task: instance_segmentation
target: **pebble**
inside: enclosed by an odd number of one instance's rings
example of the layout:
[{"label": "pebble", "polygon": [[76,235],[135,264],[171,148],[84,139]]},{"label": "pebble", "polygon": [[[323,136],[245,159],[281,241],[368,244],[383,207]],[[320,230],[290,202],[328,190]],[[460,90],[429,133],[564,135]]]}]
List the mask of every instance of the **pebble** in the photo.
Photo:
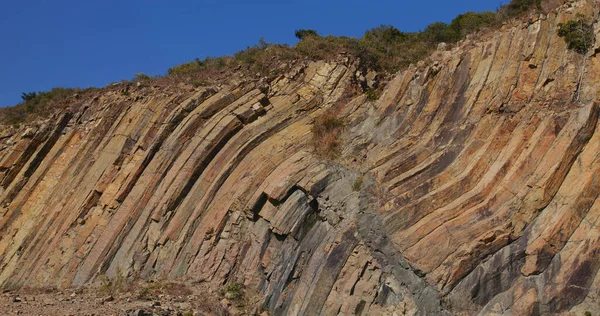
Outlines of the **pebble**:
[{"label": "pebble", "polygon": [[227,299],[225,298],[221,300],[221,305],[225,307],[228,306],[232,305],[231,304],[231,302]]},{"label": "pebble", "polygon": [[129,311],[127,312],[127,316],[150,316],[153,314],[142,309],[138,309],[134,311]]}]

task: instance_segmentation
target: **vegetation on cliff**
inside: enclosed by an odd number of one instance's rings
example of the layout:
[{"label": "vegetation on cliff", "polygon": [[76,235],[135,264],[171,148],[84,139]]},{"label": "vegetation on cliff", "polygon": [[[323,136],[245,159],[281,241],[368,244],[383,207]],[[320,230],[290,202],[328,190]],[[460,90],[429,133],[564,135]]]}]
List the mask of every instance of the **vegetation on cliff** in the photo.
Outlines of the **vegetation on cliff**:
[{"label": "vegetation on cliff", "polygon": [[272,68],[268,67],[272,61],[297,59],[301,57],[330,60],[343,55],[360,60],[363,67],[393,73],[410,64],[421,60],[431,53],[441,43],[456,43],[471,34],[492,26],[496,26],[529,10],[541,10],[541,0],[513,0],[508,4],[499,8],[496,12],[489,11],[483,12],[469,12],[459,15],[449,24],[438,22],[432,23],[423,30],[418,32],[403,32],[390,25],[382,25],[366,31],[362,38],[358,38],[342,36],[320,36],[316,30],[308,29],[295,30],[295,35],[300,41],[294,46],[271,44],[261,39],[258,44],[241,51],[231,56],[220,57],[194,61],[175,66],[167,70],[170,76],[190,75],[199,72],[210,72],[215,69],[222,69],[230,67],[245,67],[267,76]]},{"label": "vegetation on cliff", "polygon": [[339,118],[332,112],[327,112],[315,120],[312,131],[313,133],[313,144],[316,154],[324,158],[333,159],[340,155],[341,145],[342,144],[341,135],[345,125],[343,120]]},{"label": "vegetation on cliff", "polygon": [[[8,291],[23,286],[58,286],[64,299],[68,287],[98,286],[104,298],[98,308],[124,303],[169,308],[180,301],[186,305],[215,303],[233,314],[244,314],[234,309],[248,302],[250,313],[326,315],[347,314],[382,315],[399,311],[423,315],[512,313],[518,315],[576,312],[577,316],[599,305],[595,290],[600,288],[600,231],[595,223],[600,213],[600,184],[598,180],[600,139],[597,77],[600,71],[596,62],[585,75],[582,104],[571,102],[583,56],[569,50],[556,33],[558,24],[597,9],[590,0],[574,8],[566,5],[555,13],[504,26],[501,30],[469,39],[450,51],[434,53],[427,67],[413,66],[392,76],[362,68],[347,52],[333,62],[312,62],[294,49],[260,42],[241,56],[196,63],[200,69],[155,79],[140,74],[130,81],[75,98],[69,113],[40,126],[29,124],[19,132],[5,130],[0,141],[3,235],[0,251],[0,285]],[[296,52],[302,58],[267,68],[274,81],[249,71],[273,53]],[[192,82],[209,74],[223,77],[222,84],[194,90]],[[402,35],[401,31],[386,27],[370,35],[384,42]],[[82,300],[79,291],[68,303],[75,306]],[[25,104],[38,97],[38,93],[27,93]],[[168,285],[172,281],[185,282],[186,287]],[[200,296],[187,297],[187,288]]]},{"label": "vegetation on cliff", "polygon": [[[279,74],[278,65],[295,60],[306,59],[317,59],[332,60],[343,56],[358,60],[361,68],[368,68],[389,73],[393,73],[412,63],[422,60],[442,43],[454,44],[463,39],[468,35],[486,28],[499,25],[505,21],[529,11],[542,9],[541,0],[512,0],[509,4],[502,6],[495,12],[489,11],[477,13],[469,12],[459,15],[449,24],[441,22],[432,23],[420,32],[403,32],[390,25],[382,25],[366,31],[362,38],[339,36],[320,36],[316,30],[308,29],[295,30],[295,35],[300,41],[294,46],[269,43],[261,38],[258,43],[236,53],[232,56],[197,58],[193,61],[174,66],[168,69],[166,76],[151,77],[144,74],[137,74],[133,81],[148,81],[158,79],[189,83],[196,87],[213,84],[234,71],[240,71],[253,76],[272,77]],[[16,124],[40,117],[47,117],[55,105],[64,103],[82,89],[56,88],[46,92],[35,92],[23,93],[23,102],[14,107],[2,109],[0,113],[0,120],[6,123]]]},{"label": "vegetation on cliff", "polygon": [[579,15],[576,18],[565,23],[559,23],[558,26],[557,34],[564,39],[568,46],[568,48],[584,56],[584,59],[581,66],[581,73],[574,99],[578,101],[580,97],[581,87],[587,59],[587,54],[593,43],[594,39],[593,24],[587,20],[585,16]]},{"label": "vegetation on cliff", "polygon": [[12,124],[19,124],[27,121],[33,117],[44,117],[50,115],[54,106],[67,103],[69,99],[77,95],[77,94],[93,90],[93,88],[84,89],[76,88],[62,88],[58,87],[46,92],[36,92],[22,93],[23,102],[17,106],[5,108],[0,111],[0,120],[5,123]]},{"label": "vegetation on cliff", "polygon": [[578,16],[576,19],[563,23],[559,23],[557,32],[559,36],[563,38],[567,44],[569,49],[573,50],[581,54],[586,54],[591,46],[594,38],[593,29],[593,25],[582,16]]}]

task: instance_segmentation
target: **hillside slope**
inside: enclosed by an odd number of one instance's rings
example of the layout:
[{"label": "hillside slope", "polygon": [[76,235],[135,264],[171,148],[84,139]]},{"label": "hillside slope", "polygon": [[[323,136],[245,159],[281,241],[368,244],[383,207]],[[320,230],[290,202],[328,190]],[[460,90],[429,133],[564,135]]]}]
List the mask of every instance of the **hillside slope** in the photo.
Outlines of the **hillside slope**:
[{"label": "hillside slope", "polygon": [[[600,290],[600,231],[596,224],[600,218],[600,132],[597,127],[600,62],[595,54],[587,60],[580,102],[572,102],[584,57],[569,50],[556,33],[557,24],[571,19],[576,13],[598,17],[596,2],[580,0],[526,22],[512,22],[475,40],[469,38],[450,51],[437,51],[430,62],[399,72],[386,84],[376,100],[351,93],[357,84],[357,68],[353,61],[300,63],[270,82],[237,78],[219,86],[196,88],[186,85],[138,87],[125,94],[113,89],[93,98],[79,100],[67,111],[48,120],[17,128],[2,127],[0,143],[0,282],[4,288],[27,286],[79,286],[98,282],[102,277],[159,278],[208,282],[218,287],[236,281],[257,292],[262,304],[273,314],[408,314],[477,313],[540,314],[598,309]],[[334,113],[345,122],[340,154],[331,160],[314,154],[313,123],[326,113]]]}]

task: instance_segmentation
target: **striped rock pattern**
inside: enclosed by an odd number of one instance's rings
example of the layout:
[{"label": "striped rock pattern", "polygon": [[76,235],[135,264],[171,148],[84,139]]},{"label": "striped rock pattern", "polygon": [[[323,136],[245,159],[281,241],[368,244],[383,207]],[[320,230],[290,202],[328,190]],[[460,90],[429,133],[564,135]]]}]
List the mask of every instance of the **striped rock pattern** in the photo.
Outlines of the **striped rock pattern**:
[{"label": "striped rock pattern", "polygon": [[[455,313],[514,314],[581,313],[598,307],[600,291],[600,177],[600,141],[598,100],[600,61],[595,54],[587,59],[579,102],[572,102],[584,57],[569,50],[556,33],[556,26],[578,13],[597,18],[598,8],[593,1],[577,1],[526,22],[513,22],[476,40],[468,39],[450,51],[437,51],[429,62],[400,71],[385,86],[376,102],[362,96],[347,97],[356,83],[356,64],[317,62],[299,64],[266,85],[250,80],[234,80],[217,87],[195,89],[180,87],[136,89],[128,97],[109,90],[97,97],[79,101],[58,117],[19,128],[3,127],[0,142],[0,282],[4,288],[24,286],[78,286],[97,282],[101,277],[160,278],[205,281],[218,285],[236,281],[256,291],[272,314],[432,314]],[[346,123],[341,155],[332,161],[314,155],[312,129],[314,119],[333,108]]]}]

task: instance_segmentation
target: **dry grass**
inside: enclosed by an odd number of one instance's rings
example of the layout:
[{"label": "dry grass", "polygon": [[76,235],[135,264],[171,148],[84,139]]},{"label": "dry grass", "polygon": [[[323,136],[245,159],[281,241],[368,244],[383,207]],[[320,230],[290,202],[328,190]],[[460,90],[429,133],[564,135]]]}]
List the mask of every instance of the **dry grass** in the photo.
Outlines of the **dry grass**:
[{"label": "dry grass", "polygon": [[362,189],[363,183],[363,175],[359,175],[361,176],[358,176],[353,184],[353,191],[360,191]]},{"label": "dry grass", "polygon": [[159,295],[183,296],[187,296],[193,294],[193,291],[186,286],[185,284],[172,282],[153,282],[141,287],[137,294],[137,298],[143,300],[150,300],[155,299]]},{"label": "dry grass", "polygon": [[59,288],[47,286],[41,287],[37,287],[25,286],[21,288],[17,291],[22,295],[32,295],[51,294],[60,292]]},{"label": "dry grass", "polygon": [[332,159],[338,158],[341,152],[342,142],[341,136],[345,126],[344,120],[337,117],[334,111],[328,111],[321,116],[315,119],[312,130],[315,153],[323,158]]},{"label": "dry grass", "polygon": [[106,296],[113,296],[119,293],[127,292],[132,290],[133,284],[127,279],[118,270],[117,277],[113,278],[109,278],[102,274],[99,278],[100,282],[96,290],[98,294]]},{"label": "dry grass", "polygon": [[84,98],[94,94],[97,89],[93,88],[82,89],[76,88],[55,88],[46,92],[38,92],[34,94],[35,96],[14,106],[0,109],[0,123],[15,125],[32,121],[39,118],[46,118],[62,110],[66,109],[70,105],[78,101],[78,99]]}]

